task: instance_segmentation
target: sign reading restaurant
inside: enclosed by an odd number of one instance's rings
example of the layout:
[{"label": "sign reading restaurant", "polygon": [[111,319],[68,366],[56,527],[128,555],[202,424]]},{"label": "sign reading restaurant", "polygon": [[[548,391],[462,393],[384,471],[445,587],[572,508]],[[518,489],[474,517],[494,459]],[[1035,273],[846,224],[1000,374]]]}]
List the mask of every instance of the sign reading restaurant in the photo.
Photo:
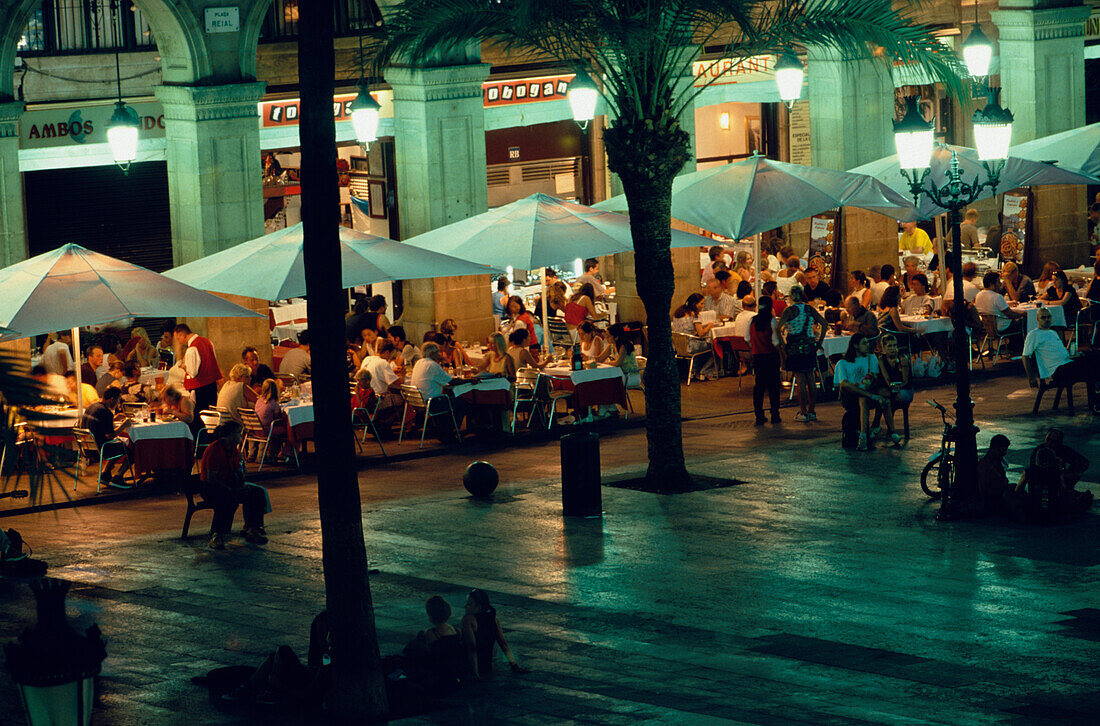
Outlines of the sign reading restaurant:
[{"label": "sign reading restaurant", "polygon": [[725,58],[693,61],[694,86],[699,87],[708,83],[719,84],[754,82],[773,79],[776,57],[772,55],[759,55],[741,59]]}]

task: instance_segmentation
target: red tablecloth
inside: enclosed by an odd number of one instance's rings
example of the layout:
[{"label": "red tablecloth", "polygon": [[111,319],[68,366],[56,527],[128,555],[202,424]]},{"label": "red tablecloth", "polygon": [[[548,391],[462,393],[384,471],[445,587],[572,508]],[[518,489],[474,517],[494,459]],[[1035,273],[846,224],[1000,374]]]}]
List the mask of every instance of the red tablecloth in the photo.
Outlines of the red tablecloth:
[{"label": "red tablecloth", "polygon": [[177,470],[188,471],[192,468],[193,445],[190,440],[182,438],[172,439],[152,439],[133,442],[131,450],[135,475],[141,475],[162,470]]},{"label": "red tablecloth", "polygon": [[569,373],[547,372],[551,380],[551,389],[561,391],[573,391],[571,405],[575,408],[603,405],[616,405],[627,406],[626,391],[621,372],[618,368],[601,368],[595,371],[589,370],[575,372],[581,378],[602,374],[607,377],[574,383]]}]

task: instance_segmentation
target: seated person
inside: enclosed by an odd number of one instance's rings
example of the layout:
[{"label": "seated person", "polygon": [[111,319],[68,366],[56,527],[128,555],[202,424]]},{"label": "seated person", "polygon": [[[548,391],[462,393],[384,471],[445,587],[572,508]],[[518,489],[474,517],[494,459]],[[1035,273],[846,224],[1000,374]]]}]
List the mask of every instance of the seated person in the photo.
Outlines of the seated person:
[{"label": "seated person", "polygon": [[[870,353],[870,343],[864,335],[857,333],[852,336],[843,359],[837,362],[834,372],[834,385],[839,392],[841,403],[846,411],[858,412],[860,421],[860,430],[857,447],[861,451],[870,450],[870,409],[873,405],[884,412],[889,404],[889,393],[881,386],[880,367],[877,357]],[[896,444],[901,438],[891,431],[891,437]]]},{"label": "seated person", "polygon": [[416,637],[403,651],[405,670],[409,678],[417,683],[430,688],[453,689],[466,672],[465,655],[461,634],[448,623],[452,608],[440,595],[434,595],[427,600],[425,607],[430,627],[418,633]]},{"label": "seated person", "polygon": [[1042,308],[1037,311],[1037,328],[1028,333],[1023,346],[1023,362],[1031,387],[1038,387],[1036,376],[1044,381],[1048,380],[1057,385],[1070,385],[1075,382],[1086,381],[1086,390],[1090,409],[1095,413],[1100,411],[1097,405],[1095,389],[1100,373],[1100,353],[1090,352],[1075,359],[1070,356],[1058,334],[1051,329],[1052,315],[1048,309]]},{"label": "seated person", "polygon": [[[78,404],[87,409],[91,404],[100,400],[94,386],[86,382],[80,382],[80,389],[82,402]],[[77,392],[77,384],[76,375],[73,370],[69,370],[64,374],[69,401],[75,406],[78,405]]]},{"label": "seated person", "polygon": [[734,318],[738,313],[736,301],[733,297],[725,292],[721,281],[713,276],[705,285],[705,296],[703,302],[703,310],[715,312],[717,320],[728,320]]},{"label": "seated person", "polygon": [[1012,487],[1009,485],[1004,458],[1008,451],[1010,443],[1009,439],[1001,434],[997,434],[992,439],[986,454],[977,463],[977,494],[979,498],[979,505],[983,513],[990,514],[998,511],[1005,505],[1005,497],[1012,492]]},{"label": "seated person", "polygon": [[275,380],[275,375],[271,368],[265,364],[260,362],[258,353],[255,347],[250,346],[243,348],[242,355],[242,362],[250,368],[251,376],[248,384],[255,392],[259,393],[262,383],[266,380],[270,379]]},{"label": "seated person", "polygon": [[1076,484],[1084,473],[1089,467],[1090,463],[1087,458],[1074,449],[1064,444],[1064,433],[1059,428],[1050,428],[1044,440],[1043,446],[1053,452],[1057,460],[1059,468],[1062,473],[1063,483],[1068,490],[1074,490]]},{"label": "seated person", "polygon": [[[479,366],[480,370],[493,374],[499,375],[513,382],[516,380],[516,370],[515,359],[510,355],[507,342],[502,334],[494,333],[490,338],[487,354]],[[519,345],[529,356],[530,352],[525,345],[526,335]]]},{"label": "seated person", "polygon": [[296,379],[310,374],[311,364],[309,329],[301,332],[298,337],[298,348],[292,348],[285,353],[279,365],[279,374],[294,375]]},{"label": "seated person", "polygon": [[147,401],[147,393],[141,381],[141,367],[135,362],[131,362],[124,363],[123,372],[123,378],[119,380],[119,385],[123,393],[122,401],[132,403],[139,403]]},{"label": "seated person", "polygon": [[225,538],[230,532],[238,505],[243,505],[244,527],[241,534],[247,542],[255,544],[267,544],[263,521],[268,499],[263,488],[245,482],[243,465],[239,450],[243,429],[237,421],[228,421],[218,426],[213,433],[214,440],[205,450],[200,463],[200,492],[204,500],[210,503],[214,509],[209,546],[213,549],[222,551],[225,547]]},{"label": "seated person", "polygon": [[1062,306],[1066,326],[1071,327],[1075,326],[1077,314],[1081,308],[1081,302],[1076,289],[1070,284],[1064,271],[1056,270],[1053,274],[1053,282],[1047,289],[1044,299],[1046,306]]},{"label": "seated person", "polygon": [[396,352],[393,362],[395,370],[402,374],[406,368],[411,368],[419,358],[421,354],[420,349],[410,343],[407,339],[406,333],[403,327],[395,325],[388,328],[386,336]]},{"label": "seated person", "polygon": [[1091,506],[1093,496],[1088,492],[1075,492],[1065,486],[1057,455],[1043,443],[1031,455],[1030,463],[1018,483],[1009,502],[1011,508],[1022,521],[1039,524],[1060,523],[1068,521],[1074,516]]},{"label": "seated person", "polygon": [[251,370],[245,364],[235,364],[229,373],[228,380],[222,387],[218,394],[216,405],[219,410],[224,410],[232,420],[243,426],[243,420],[239,412],[240,409],[253,407],[246,399],[244,391],[251,377]]},{"label": "seated person", "polygon": [[1036,294],[1034,282],[1027,276],[1021,273],[1016,262],[1009,261],[1005,263],[1001,271],[1001,279],[1003,283],[1004,293],[1007,298],[1015,302],[1022,303],[1030,301]]},{"label": "seated person", "polygon": [[528,330],[520,327],[508,335],[508,355],[512,357],[515,370],[525,367],[542,368],[551,360],[540,361],[540,357],[529,345],[529,337]]},{"label": "seated person", "polygon": [[98,395],[102,397],[105,390],[109,387],[113,387],[118,388],[121,392],[124,364],[120,361],[114,361],[108,365],[108,371],[99,377],[95,385],[96,390]]},{"label": "seated person", "polygon": [[1094,272],[1093,277],[1087,289],[1086,298],[1094,303],[1100,303],[1100,262],[1098,262],[1093,266]]},{"label": "seated person", "polygon": [[461,425],[468,407],[465,400],[445,395],[444,389],[452,383],[453,377],[446,373],[441,366],[442,355],[438,343],[430,342],[423,346],[422,357],[413,367],[409,382],[417,388],[426,403],[430,401],[431,414],[446,410],[448,403],[453,411],[457,425]]},{"label": "seated person", "polygon": [[159,410],[166,418],[170,417],[187,424],[191,427],[193,432],[203,425],[196,415],[194,401],[178,385],[166,385],[161,394]]},{"label": "seated person", "polygon": [[638,387],[641,383],[641,377],[639,365],[636,357],[634,342],[627,336],[624,326],[620,323],[616,323],[609,328],[608,332],[611,336],[613,341],[613,354],[609,356],[608,363],[621,369],[627,387]]},{"label": "seated person", "polygon": [[803,286],[806,302],[812,302],[819,299],[825,301],[827,294],[834,291],[829,285],[821,279],[820,273],[816,269],[812,268],[805,272],[804,277],[805,282]]},{"label": "seated person", "polygon": [[[262,383],[260,392],[254,405],[254,410],[265,434],[269,434],[268,452],[278,451],[280,457],[285,458],[292,454],[288,441],[286,422],[279,404],[279,390],[275,379],[267,379]],[[264,451],[260,450],[258,454],[263,455]]]},{"label": "seated person", "polygon": [[863,307],[856,296],[850,296],[844,300],[845,312],[838,326],[840,330],[852,333],[860,333],[869,338],[878,337],[879,331],[877,318],[874,313]]},{"label": "seated person", "polygon": [[[390,423],[399,417],[404,405],[400,392],[401,385],[405,382],[404,378],[396,373],[391,363],[398,353],[389,341],[385,340],[378,345],[375,354],[365,358],[359,368],[370,373],[370,385],[375,394],[380,407],[377,409],[379,418],[375,420]],[[371,409],[372,416],[375,409]]]},{"label": "seated person", "polygon": [[470,668],[475,679],[483,680],[492,676],[494,648],[498,645],[510,664],[512,672],[518,674],[525,674],[529,672],[518,663],[504,637],[502,628],[496,612],[492,606],[486,593],[479,589],[475,589],[470,592],[465,605],[465,614],[461,622],[463,638],[468,653]]},{"label": "seated person", "polygon": [[934,307],[929,293],[929,284],[927,276],[922,273],[917,273],[909,279],[909,289],[911,294],[903,299],[901,303],[901,312],[905,315],[930,315]]},{"label": "seated person", "polygon": [[591,322],[585,321],[578,327],[578,342],[583,356],[586,361],[601,361],[607,356],[608,348],[603,338],[599,332]]},{"label": "seated person", "polygon": [[[253,700],[260,705],[274,705],[278,704],[320,707],[331,684],[331,641],[327,623],[327,611],[322,611],[311,623],[307,660],[304,665],[291,647],[285,645],[281,646],[265,660],[244,683],[230,689],[221,696],[224,701],[236,701]],[[217,669],[204,679],[208,683],[213,683],[218,672],[231,669]]]},{"label": "seated person", "polygon": [[697,380],[703,381],[714,380],[718,379],[718,372],[710,341],[710,330],[715,327],[715,323],[703,323],[698,320],[703,304],[704,297],[698,293],[692,293],[683,304],[674,311],[672,322],[672,332],[685,335],[692,336],[687,341],[687,349],[689,353],[701,353],[712,352],[706,356],[700,356],[704,361],[697,374]]},{"label": "seated person", "polygon": [[991,315],[997,318],[997,329],[999,333],[1004,334],[1019,331],[1022,325],[1022,319],[1026,317],[1026,313],[1015,310],[996,289],[1001,278],[996,272],[989,272],[982,278],[983,288],[975,298],[974,305],[980,315]]},{"label": "seated person", "polygon": [[[121,392],[117,387],[105,390],[104,396],[86,407],[81,426],[90,431],[94,438],[96,447],[100,450],[109,441],[116,438],[120,429],[128,427],[128,421],[116,429],[114,420],[121,401]],[[104,452],[106,456],[112,456],[121,450],[124,455],[120,458],[104,461],[99,484],[122,489],[129,489],[122,474],[130,465],[126,445],[121,441],[108,447]],[[111,476],[117,465],[119,474]]]}]

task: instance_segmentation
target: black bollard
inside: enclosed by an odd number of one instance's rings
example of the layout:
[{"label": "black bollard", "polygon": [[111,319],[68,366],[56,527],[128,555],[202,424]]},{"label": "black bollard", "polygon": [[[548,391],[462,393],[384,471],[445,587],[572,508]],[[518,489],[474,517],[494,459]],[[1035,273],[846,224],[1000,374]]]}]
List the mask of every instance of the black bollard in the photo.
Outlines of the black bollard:
[{"label": "black bollard", "polygon": [[599,436],[590,432],[569,434],[561,437],[562,500],[564,516],[591,517],[602,516],[602,497],[599,446]]}]

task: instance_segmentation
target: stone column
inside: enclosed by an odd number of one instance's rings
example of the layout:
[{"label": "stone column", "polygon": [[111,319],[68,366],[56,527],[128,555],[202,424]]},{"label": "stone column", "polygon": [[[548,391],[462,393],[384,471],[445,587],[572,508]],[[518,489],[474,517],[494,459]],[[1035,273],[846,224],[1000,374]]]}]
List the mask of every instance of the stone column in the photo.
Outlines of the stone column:
[{"label": "stone column", "polygon": [[28,254],[24,208],[24,199],[22,177],[19,167],[19,138],[18,125],[26,104],[20,101],[0,102],[0,270],[25,259]]},{"label": "stone column", "polygon": [[[482,82],[488,77],[489,64],[469,63],[430,68],[390,67],[384,73],[394,92],[395,151],[397,168],[396,193],[402,240],[486,211],[488,203]],[[410,338],[416,341],[443,318],[456,318],[462,339],[484,339],[492,330],[490,276],[480,275],[408,281],[403,284],[404,308],[401,320]]]},{"label": "stone column", "polygon": [[[846,170],[896,153],[891,123],[894,118],[894,85],[886,64],[861,60],[853,61],[840,59],[834,51],[810,47],[808,58],[808,91],[812,159],[815,166],[840,170]],[[897,222],[883,215],[852,208],[843,211],[839,269],[835,271],[834,284],[843,289],[850,269],[865,269],[872,264],[893,263],[897,256]],[[800,233],[792,233],[790,243],[799,252],[808,249],[809,228],[802,224]]]},{"label": "stone column", "polygon": [[[1085,125],[1084,26],[1091,9],[1079,2],[1061,7],[1045,7],[1054,4],[1046,0],[1001,0],[999,9],[990,14],[999,31],[1000,79],[1002,90],[1001,103],[1015,114],[1012,143],[1016,144]],[[1037,272],[1048,259],[1058,260],[1063,266],[1075,266],[1087,256],[1085,186],[1047,186],[1033,188],[1031,240],[1027,254],[1027,266],[1032,273]]]},{"label": "stone column", "polygon": [[[166,123],[167,159],[174,263],[180,266],[264,234],[262,178],[257,105],[264,93],[265,83],[256,82],[217,86],[158,86],[155,94],[163,104]],[[188,325],[212,339],[224,374],[239,360],[242,347],[252,345],[265,351],[270,344],[268,321],[249,318],[189,319]],[[223,294],[236,303],[265,313],[267,302]]]}]

